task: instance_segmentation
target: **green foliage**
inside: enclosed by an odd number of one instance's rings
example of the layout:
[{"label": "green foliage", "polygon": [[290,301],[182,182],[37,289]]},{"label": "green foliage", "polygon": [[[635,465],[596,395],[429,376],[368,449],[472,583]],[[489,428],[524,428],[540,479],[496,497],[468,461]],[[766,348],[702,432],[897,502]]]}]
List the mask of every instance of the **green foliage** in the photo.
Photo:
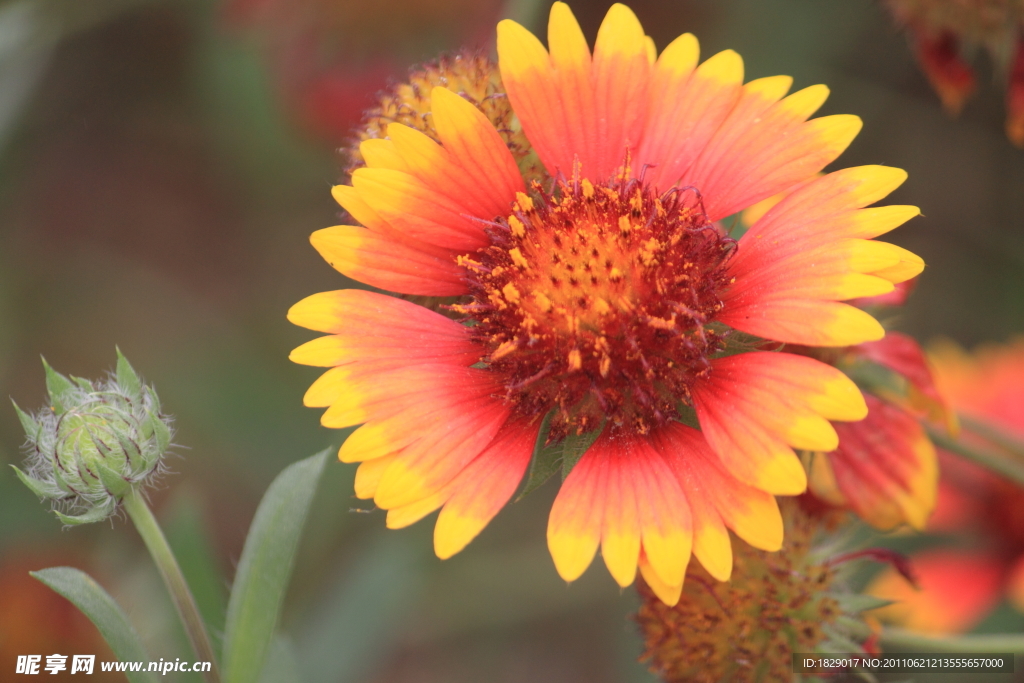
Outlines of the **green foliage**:
[{"label": "green foliage", "polygon": [[166,537],[192,593],[204,622],[213,634],[223,634],[228,593],[226,581],[219,568],[214,551],[214,545],[204,518],[204,506],[199,496],[192,490],[186,489],[177,493],[164,515]]},{"label": "green foliage", "polygon": [[[387,656],[394,643],[388,636],[398,631],[425,586],[419,554],[409,543],[393,534],[386,534],[376,539],[335,581],[296,634],[295,649],[301,672],[307,682],[357,683],[373,678],[373,667]],[[264,681],[270,681],[264,671]]]},{"label": "green foliage", "polygon": [[[53,567],[30,573],[31,575],[71,602],[93,622],[119,661],[146,661],[150,659],[143,646],[138,635],[124,613],[109,594],[86,573],[72,567]],[[127,672],[126,676],[131,683],[156,683],[156,677],[148,672]]]},{"label": "green foliage", "polygon": [[594,442],[604,428],[603,423],[598,429],[579,435],[571,434],[554,443],[547,444],[551,414],[547,414],[542,423],[537,439],[524,487],[517,500],[521,499],[538,488],[561,469],[563,480],[567,477],[580,458]]},{"label": "green foliage", "polygon": [[223,657],[223,678],[226,683],[256,683],[268,655],[304,524],[329,452],[325,451],[289,466],[272,483],[258,507],[243,549],[228,606]]}]

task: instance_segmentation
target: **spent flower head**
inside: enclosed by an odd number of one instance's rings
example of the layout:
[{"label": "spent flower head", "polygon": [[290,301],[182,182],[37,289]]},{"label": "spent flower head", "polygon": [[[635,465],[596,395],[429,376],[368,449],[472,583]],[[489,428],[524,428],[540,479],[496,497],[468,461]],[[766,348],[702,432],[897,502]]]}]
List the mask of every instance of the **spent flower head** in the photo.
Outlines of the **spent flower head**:
[{"label": "spent flower head", "polygon": [[646,582],[637,584],[643,603],[634,618],[644,640],[645,651],[641,659],[666,683],[727,681],[791,681],[793,653],[875,652],[876,645],[862,612],[887,602],[851,591],[849,581],[856,564],[847,561],[866,554],[849,551],[858,530],[843,513],[820,509],[807,497],[779,501],[786,524],[786,544],[774,554],[742,544],[737,545],[732,581],[716,584],[704,568],[690,564],[682,597],[671,607],[657,596],[658,587]]},{"label": "spent flower head", "polygon": [[357,127],[347,150],[349,174],[378,160],[381,148],[388,144],[368,141],[383,141],[389,138],[388,127],[393,124],[400,124],[423,133],[436,142],[440,140],[432,115],[432,89],[440,86],[458,94],[477,108],[496,129],[526,178],[544,181],[547,177],[529,141],[523,133],[504,88],[497,63],[478,51],[465,49],[412,68],[406,81],[394,84],[380,94],[377,104],[365,113],[361,125]]},{"label": "spent flower head", "polygon": [[124,495],[152,480],[161,470],[161,460],[171,444],[171,418],[161,413],[160,402],[153,388],[143,383],[119,350],[116,372],[103,380],[95,381],[74,377],[68,378],[52,369],[44,360],[48,398],[47,405],[32,416],[14,405],[26,433],[26,471],[13,467],[21,481],[40,497],[53,502],[57,516],[66,524],[80,524],[100,521],[112,515]]}]

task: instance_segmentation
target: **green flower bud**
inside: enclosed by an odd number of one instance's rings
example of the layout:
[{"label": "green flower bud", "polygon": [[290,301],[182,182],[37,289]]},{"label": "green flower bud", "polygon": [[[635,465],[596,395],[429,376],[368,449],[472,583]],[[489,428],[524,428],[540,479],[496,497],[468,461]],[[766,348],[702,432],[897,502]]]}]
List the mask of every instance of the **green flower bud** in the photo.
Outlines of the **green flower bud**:
[{"label": "green flower bud", "polygon": [[144,384],[118,349],[116,373],[103,380],[94,382],[77,377],[67,378],[54,370],[43,360],[50,405],[32,416],[15,407],[27,436],[26,451],[26,471],[13,467],[21,481],[41,498],[52,500],[57,516],[66,524],[80,524],[104,520],[114,514],[122,497],[133,488],[141,487],[162,471],[162,458],[171,445],[172,432],[169,417],[161,414],[159,401],[152,387]]}]

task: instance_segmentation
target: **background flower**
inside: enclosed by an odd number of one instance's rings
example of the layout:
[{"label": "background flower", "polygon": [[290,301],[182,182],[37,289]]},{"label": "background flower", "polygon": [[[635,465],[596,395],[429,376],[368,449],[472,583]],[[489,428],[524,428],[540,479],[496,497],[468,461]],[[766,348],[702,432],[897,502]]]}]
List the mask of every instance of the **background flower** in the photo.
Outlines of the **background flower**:
[{"label": "background flower", "polygon": [[[1003,600],[1024,613],[1024,489],[956,455],[942,451],[940,460],[942,468],[938,506],[928,528],[934,533],[951,535],[957,545],[933,549],[910,557],[921,590],[916,590],[890,571],[876,579],[870,590],[879,596],[899,601],[878,614],[916,630],[937,633],[963,632],[976,626]],[[969,443],[985,443],[972,429],[975,419],[997,426],[1012,437],[1024,439],[1024,345],[1020,340],[1007,345],[981,347],[969,355],[949,341],[936,346],[932,355],[938,381],[965,419],[964,438]]]}]

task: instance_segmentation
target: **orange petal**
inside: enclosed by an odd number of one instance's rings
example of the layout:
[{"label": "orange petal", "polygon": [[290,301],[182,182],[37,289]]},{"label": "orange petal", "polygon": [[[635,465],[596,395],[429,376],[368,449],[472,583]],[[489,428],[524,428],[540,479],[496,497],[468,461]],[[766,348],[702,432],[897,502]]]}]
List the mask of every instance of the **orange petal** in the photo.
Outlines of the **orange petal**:
[{"label": "orange petal", "polygon": [[665,583],[653,569],[642,552],[639,562],[639,569],[646,583],[660,600],[670,607],[675,606],[678,602],[681,596],[683,584],[673,585]]},{"label": "orange petal", "polygon": [[446,559],[462,550],[486,526],[513,495],[530,462],[539,430],[539,424],[530,425],[524,421],[510,421],[504,425],[484,451],[452,481],[452,494],[443,507],[434,530],[434,547],[438,558]]},{"label": "orange petal", "polygon": [[706,438],[726,466],[738,479],[770,493],[790,495],[802,492],[807,485],[804,471],[791,446],[807,448],[810,444],[836,442],[835,433],[825,420],[854,420],[862,418],[866,412],[864,400],[856,386],[838,370],[816,360],[790,354],[754,352],[714,359],[710,375],[692,388],[693,404]]},{"label": "orange petal", "polygon": [[687,499],[676,478],[660,453],[654,449],[648,439],[639,439],[623,470],[623,476],[628,477],[629,473],[626,468],[632,469],[632,479],[637,490],[642,538],[643,554],[654,572],[666,583],[672,585],[682,584],[693,546],[694,525]]},{"label": "orange petal", "polygon": [[906,396],[885,395],[886,398],[898,403],[902,401],[914,409],[923,410],[930,419],[947,425],[950,430],[956,430],[956,415],[949,398],[939,390],[930,364],[919,344],[910,336],[897,332],[888,332],[884,339],[859,345],[853,349],[854,353],[892,370],[903,377],[908,384],[908,392]]},{"label": "orange petal", "polygon": [[510,409],[500,401],[493,399],[463,406],[460,412],[451,414],[447,419],[422,432],[417,440],[404,448],[382,477],[374,498],[375,503],[384,510],[409,505],[436,493],[450,482],[489,444],[508,417]]},{"label": "orange petal", "polygon": [[827,455],[833,473],[836,486],[853,510],[866,521],[879,528],[887,529],[905,523],[922,531],[936,503],[938,468],[935,450],[918,421],[904,410],[868,394],[869,415],[861,422],[835,425],[840,438],[839,448]]},{"label": "orange petal", "polygon": [[781,299],[779,300],[757,301],[741,305],[734,303],[719,315],[718,320],[736,329],[772,340],[811,346],[842,347],[880,339],[885,336],[885,330],[878,321],[869,314],[845,303],[802,299]]},{"label": "orange petal", "polygon": [[773,496],[741,482],[728,472],[701,432],[677,423],[671,423],[652,433],[652,443],[661,453],[673,470],[690,505],[694,521],[694,553],[711,575],[720,580],[728,580],[732,567],[731,545],[725,527],[730,528],[745,541],[758,548],[773,551],[781,547],[783,528],[781,516]]},{"label": "orange petal", "polygon": [[453,250],[473,250],[488,244],[482,223],[473,219],[493,220],[494,214],[483,216],[467,215],[466,209],[460,201],[438,191],[415,175],[393,169],[364,167],[356,170],[352,176],[352,182],[360,197],[381,219],[403,234],[418,240]]},{"label": "orange petal", "polygon": [[635,163],[639,169],[651,164],[646,176],[655,188],[667,189],[677,184],[684,177],[708,142],[734,107],[742,91],[743,65],[741,57],[731,49],[718,53],[694,69],[699,51],[696,38],[687,33],[669,45],[659,58],[652,71],[652,82],[648,95],[647,130],[636,156]]},{"label": "orange petal", "polygon": [[622,4],[616,4],[611,7],[599,31],[592,59],[578,24],[566,4],[558,2],[552,6],[549,22],[550,55],[535,37],[520,25],[507,20],[499,23],[497,45],[503,82],[525,133],[550,173],[570,176],[578,159],[584,176],[601,180],[608,178],[625,159],[627,148],[635,149],[643,135],[646,95],[650,68],[648,40],[634,14]]},{"label": "orange petal", "polygon": [[938,94],[945,108],[952,114],[958,114],[966,101],[975,90],[975,80],[973,71],[969,64],[960,57],[960,40],[952,30],[945,30],[934,32],[921,27],[912,26],[917,58],[930,82]]},{"label": "orange petal", "polygon": [[606,459],[595,456],[592,447],[580,459],[565,480],[552,506],[547,529],[548,546],[558,573],[565,581],[573,581],[580,577],[591,563],[601,540],[604,517],[607,482],[610,475]]},{"label": "orange petal", "polygon": [[[505,19],[497,25],[497,49],[502,81],[514,109],[532,146],[547,169],[554,175],[560,170],[567,176],[571,175],[574,156],[571,144],[573,129],[580,127],[576,117],[570,118],[561,101],[561,84],[553,71],[548,53],[538,39],[518,23]],[[552,7],[552,18],[557,10]]]},{"label": "orange petal", "polygon": [[467,293],[463,269],[456,264],[456,252],[452,252],[445,258],[415,249],[368,229],[351,226],[339,226],[315,231],[311,237],[311,242],[324,259],[339,272],[355,280],[383,289],[399,293],[430,296],[455,296]]},{"label": "orange petal", "polygon": [[595,43],[593,60],[594,118],[595,145],[586,150],[596,157],[588,163],[582,158],[584,174],[603,180],[625,161],[626,150],[635,151],[641,142],[645,123],[647,94],[650,75],[647,40],[642,27],[632,10],[619,2],[611,6],[599,29]]},{"label": "orange petal", "polygon": [[305,395],[305,404],[310,407],[330,407],[321,420],[323,425],[332,428],[344,428],[369,421],[388,418],[425,400],[434,400],[441,404],[452,401],[469,401],[488,392],[494,393],[496,387],[492,374],[479,369],[432,363],[411,364],[398,361],[388,361],[384,363],[363,363],[336,367],[328,371],[312,385]]},{"label": "orange petal", "polygon": [[433,122],[444,149],[470,191],[477,195],[482,206],[479,217],[487,219],[500,215],[506,215],[518,192],[523,192],[526,188],[514,158],[498,132],[483,113],[465,99],[445,87],[435,87],[431,93]]},{"label": "orange petal", "polygon": [[812,178],[846,148],[861,128],[860,120],[856,116],[838,115],[805,121],[821,105],[829,91],[823,86],[812,86],[780,100],[792,80],[787,77],[773,77],[753,81],[745,85],[742,96],[681,182],[699,188],[704,194],[706,211],[710,220],[717,220]]}]

